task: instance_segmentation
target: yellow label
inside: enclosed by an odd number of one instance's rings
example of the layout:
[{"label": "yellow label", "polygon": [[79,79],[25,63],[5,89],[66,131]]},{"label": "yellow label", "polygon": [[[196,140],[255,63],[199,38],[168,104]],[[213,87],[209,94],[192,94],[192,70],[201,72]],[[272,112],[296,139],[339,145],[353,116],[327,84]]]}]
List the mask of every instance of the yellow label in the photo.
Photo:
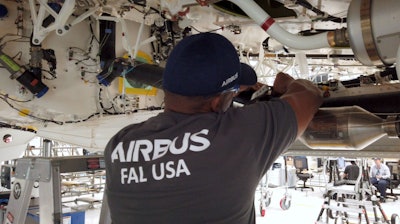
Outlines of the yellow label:
[{"label": "yellow label", "polygon": [[29,115],[30,111],[29,109],[21,109],[19,113],[20,116],[25,117],[28,115]]},{"label": "yellow label", "polygon": [[136,88],[131,86],[124,78],[120,77],[118,77],[119,83],[119,93],[121,93],[123,92],[123,88],[125,88],[125,94],[139,95],[156,96],[157,94],[157,88],[148,85],[144,85],[147,87],[143,88]]},{"label": "yellow label", "polygon": [[37,129],[37,128],[33,126],[27,126],[26,129],[33,131],[35,131],[36,133]]}]

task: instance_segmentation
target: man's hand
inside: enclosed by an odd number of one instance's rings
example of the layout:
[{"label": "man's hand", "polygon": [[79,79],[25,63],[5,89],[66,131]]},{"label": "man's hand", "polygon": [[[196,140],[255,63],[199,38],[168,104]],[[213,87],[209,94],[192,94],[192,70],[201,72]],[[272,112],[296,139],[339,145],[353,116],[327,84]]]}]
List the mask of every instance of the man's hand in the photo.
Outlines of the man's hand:
[{"label": "man's hand", "polygon": [[294,79],[294,78],[287,74],[282,72],[279,72],[276,76],[274,83],[272,92],[272,96],[280,96],[286,93],[288,87]]},{"label": "man's hand", "polygon": [[291,106],[296,115],[298,126],[298,136],[300,136],[304,131],[322,103],[323,102],[322,93],[315,84],[309,81],[304,79],[299,79],[295,80],[290,76],[284,73],[278,73],[274,82],[273,91],[277,94],[281,95],[280,98],[288,102]]}]

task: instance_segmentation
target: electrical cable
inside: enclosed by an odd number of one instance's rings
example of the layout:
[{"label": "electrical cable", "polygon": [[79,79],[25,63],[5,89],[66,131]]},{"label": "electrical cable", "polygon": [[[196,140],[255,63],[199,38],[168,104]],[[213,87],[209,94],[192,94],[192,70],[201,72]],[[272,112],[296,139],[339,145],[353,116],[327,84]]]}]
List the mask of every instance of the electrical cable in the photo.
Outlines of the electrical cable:
[{"label": "electrical cable", "polygon": [[35,130],[31,128],[24,127],[15,125],[11,125],[3,122],[0,122],[0,128],[6,128],[18,130],[24,131],[28,131],[31,132],[36,133],[36,130]]},{"label": "electrical cable", "polygon": [[317,14],[318,15],[326,17],[319,20],[324,21],[331,21],[337,23],[345,23],[347,22],[347,18],[341,18],[327,14],[328,13],[324,12],[310,4],[307,0],[296,0],[294,3],[304,7],[308,9]]}]

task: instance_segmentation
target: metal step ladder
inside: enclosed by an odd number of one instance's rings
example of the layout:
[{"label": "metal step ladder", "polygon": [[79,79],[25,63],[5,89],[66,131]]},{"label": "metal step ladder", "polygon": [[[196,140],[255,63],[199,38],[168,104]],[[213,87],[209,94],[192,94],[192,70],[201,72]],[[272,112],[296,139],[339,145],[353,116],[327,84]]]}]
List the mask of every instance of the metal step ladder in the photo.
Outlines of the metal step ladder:
[{"label": "metal step ladder", "polygon": [[63,220],[61,193],[61,173],[101,170],[104,170],[105,165],[103,156],[97,155],[91,156],[81,156],[59,157],[40,157],[22,158],[17,160],[14,183],[5,215],[3,224],[18,224],[25,223],[31,198],[32,189],[39,186],[39,204],[40,224],[46,224],[51,223],[58,224],[62,224]]}]

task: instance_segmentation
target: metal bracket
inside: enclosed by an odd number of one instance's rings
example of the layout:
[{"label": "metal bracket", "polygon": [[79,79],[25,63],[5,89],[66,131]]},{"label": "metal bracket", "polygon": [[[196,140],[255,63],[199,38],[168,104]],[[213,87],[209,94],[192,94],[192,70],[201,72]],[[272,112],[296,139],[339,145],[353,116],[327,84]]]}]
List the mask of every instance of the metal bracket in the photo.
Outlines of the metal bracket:
[{"label": "metal bracket", "polygon": [[19,160],[18,161],[18,165],[16,169],[15,176],[15,177],[19,179],[32,180],[37,180],[42,182],[46,182],[50,181],[51,177],[51,162],[52,161],[38,158],[37,159],[25,158],[27,159],[23,158]]},{"label": "metal bracket", "polygon": [[[48,0],[33,0],[29,0],[29,4],[31,13],[31,17],[33,21],[33,32],[32,43],[36,45],[40,44],[47,36],[50,32],[55,31],[57,35],[61,36],[66,34],[72,26],[77,24],[95,13],[100,7],[97,5],[86,12],[82,14],[73,20],[69,24],[68,22],[76,7],[76,3],[75,0],[65,0],[59,13],[55,12],[48,4]],[[47,14],[50,14],[56,20],[52,24],[47,27],[43,27],[43,22]],[[38,11],[36,10],[36,1],[40,4]]]}]

